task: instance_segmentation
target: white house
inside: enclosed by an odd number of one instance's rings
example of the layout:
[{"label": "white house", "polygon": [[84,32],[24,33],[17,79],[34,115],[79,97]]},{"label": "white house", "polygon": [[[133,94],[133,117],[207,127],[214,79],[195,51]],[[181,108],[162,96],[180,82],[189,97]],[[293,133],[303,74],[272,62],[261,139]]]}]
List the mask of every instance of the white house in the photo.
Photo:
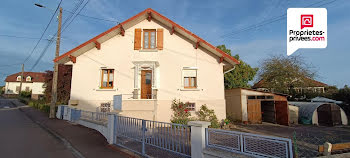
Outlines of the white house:
[{"label": "white house", "polygon": [[[44,94],[45,86],[44,88],[45,77],[45,73],[37,72],[24,72],[22,79],[23,79],[22,86],[22,91],[31,91],[32,93],[32,98],[34,99],[38,99]],[[21,76],[21,71],[17,73],[13,74],[6,77],[5,82],[5,94],[8,95],[17,95],[19,92],[20,88]]]},{"label": "white house", "polygon": [[180,99],[181,101],[190,103],[188,109],[191,111],[199,110],[200,106],[206,104],[209,108],[213,109],[220,120],[226,118],[224,87],[224,72],[232,70],[239,62],[234,58],[177,24],[152,9],[147,9],[106,31],[60,56],[53,60],[60,64],[66,64],[73,65],[72,72],[72,79],[70,99],[70,105],[84,110],[97,111],[106,106],[113,105],[113,96],[118,95],[122,95],[122,106],[113,109],[119,111],[122,115],[152,120],[164,121],[168,122],[172,116],[171,104],[173,99]]}]

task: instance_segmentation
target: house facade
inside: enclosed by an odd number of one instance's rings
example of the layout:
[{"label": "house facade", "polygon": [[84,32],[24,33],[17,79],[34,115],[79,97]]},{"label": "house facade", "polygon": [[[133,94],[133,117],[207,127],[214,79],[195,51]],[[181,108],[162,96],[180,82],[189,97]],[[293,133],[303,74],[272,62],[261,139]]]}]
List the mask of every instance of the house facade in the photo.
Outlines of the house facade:
[{"label": "house facade", "polygon": [[[72,64],[72,79],[70,99],[69,105],[81,109],[92,111],[101,111],[102,107],[116,104],[116,100],[121,103],[118,108],[111,106],[112,110],[119,112],[121,115],[159,121],[170,121],[172,113],[171,106],[173,99],[179,99],[183,102],[190,102],[188,109],[194,114],[204,104],[214,110],[219,119],[226,118],[224,87],[224,72],[231,70],[238,61],[182,27],[152,9],[147,9],[101,34],[53,60],[61,64]],[[117,100],[115,96],[122,96]]]},{"label": "house facade", "polygon": [[31,97],[34,99],[38,99],[42,96],[43,96],[45,88],[44,86],[45,78],[45,73],[37,72],[25,72],[23,73],[23,77],[21,77],[21,71],[17,73],[13,74],[6,77],[5,82],[5,89],[4,94],[7,95],[18,95],[20,90],[20,85],[21,79],[23,80],[22,85],[21,91],[30,91],[32,92]]}]

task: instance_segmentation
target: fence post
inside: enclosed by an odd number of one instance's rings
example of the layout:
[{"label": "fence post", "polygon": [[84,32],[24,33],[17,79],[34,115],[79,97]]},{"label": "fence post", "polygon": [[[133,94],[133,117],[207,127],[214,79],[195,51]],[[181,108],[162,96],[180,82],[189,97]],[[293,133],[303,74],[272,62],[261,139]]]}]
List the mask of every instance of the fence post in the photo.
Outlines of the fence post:
[{"label": "fence post", "polygon": [[70,121],[72,121],[72,116],[71,118],[72,114],[72,109],[68,107],[67,109],[68,111],[68,116],[67,120]]},{"label": "fence post", "polygon": [[324,148],[323,155],[326,156],[330,156],[331,155],[332,145],[331,143],[327,142],[324,143]]},{"label": "fence post", "polygon": [[115,129],[115,115],[112,113],[108,113],[108,122],[107,126],[108,132],[108,143],[110,144],[114,144],[116,143],[116,139],[114,133],[116,132]]},{"label": "fence post", "polygon": [[206,144],[206,133],[205,129],[211,124],[210,122],[200,121],[191,121],[187,124],[190,126],[191,126],[191,157],[194,158],[202,158],[203,156],[203,149],[205,148]]},{"label": "fence post", "polygon": [[146,128],[146,124],[145,120],[142,120],[142,155],[145,155],[145,136]]},{"label": "fence post", "polygon": [[63,105],[58,105],[58,108],[56,114],[56,118],[59,119],[63,119],[61,118],[62,114],[62,111]]}]

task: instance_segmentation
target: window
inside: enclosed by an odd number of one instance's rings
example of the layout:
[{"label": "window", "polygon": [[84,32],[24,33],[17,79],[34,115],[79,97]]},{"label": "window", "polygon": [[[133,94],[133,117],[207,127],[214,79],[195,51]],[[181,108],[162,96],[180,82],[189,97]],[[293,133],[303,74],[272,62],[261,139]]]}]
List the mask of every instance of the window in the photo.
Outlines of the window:
[{"label": "window", "polygon": [[17,80],[16,78],[17,81],[21,81],[21,76],[17,76]]},{"label": "window", "polygon": [[187,89],[193,88],[197,88],[197,70],[195,69],[184,69],[183,72],[184,82],[183,80],[184,86],[184,88],[189,88]]},{"label": "window", "polygon": [[25,91],[29,92],[31,90],[29,89],[31,88],[27,87],[26,86]]},{"label": "window", "polygon": [[147,85],[152,84],[151,81],[152,83],[152,73],[148,72],[145,74],[145,81]]},{"label": "window", "polygon": [[257,96],[257,99],[265,99],[265,96]]},{"label": "window", "polygon": [[112,89],[114,84],[113,85],[114,77],[114,70],[112,69],[102,69],[101,82],[101,88],[104,89]]},{"label": "window", "polygon": [[188,103],[186,103],[187,109],[189,111],[195,111],[195,103],[186,102]]},{"label": "window", "polygon": [[266,96],[266,99],[274,99],[274,96]]},{"label": "window", "polygon": [[16,92],[19,92],[20,90],[20,86],[16,86]]},{"label": "window", "polygon": [[156,49],[156,30],[154,29],[147,29],[143,30],[144,34],[143,38],[144,40],[143,45],[144,47],[142,48],[147,49]]},{"label": "window", "polygon": [[248,99],[256,99],[256,96],[248,96]]},{"label": "window", "polygon": [[29,76],[27,76],[26,81],[30,82],[31,81],[31,77]]}]

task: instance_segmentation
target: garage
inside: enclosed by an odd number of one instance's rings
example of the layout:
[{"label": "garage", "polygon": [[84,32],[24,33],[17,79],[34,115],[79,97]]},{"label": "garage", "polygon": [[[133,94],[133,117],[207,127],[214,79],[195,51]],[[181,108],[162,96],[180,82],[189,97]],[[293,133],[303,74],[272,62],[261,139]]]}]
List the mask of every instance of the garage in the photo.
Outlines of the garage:
[{"label": "garage", "polygon": [[348,123],[348,119],[343,109],[336,104],[332,103],[318,102],[289,102],[290,105],[293,105],[299,107],[299,122],[303,124],[311,124],[323,126],[347,125]]},{"label": "garage", "polygon": [[267,122],[279,124],[284,125],[289,125],[289,112],[287,100],[286,95],[282,94],[272,93],[259,91],[251,89],[241,88],[234,88],[236,89],[225,90],[226,108],[227,116],[235,120],[254,124],[258,123]]}]

